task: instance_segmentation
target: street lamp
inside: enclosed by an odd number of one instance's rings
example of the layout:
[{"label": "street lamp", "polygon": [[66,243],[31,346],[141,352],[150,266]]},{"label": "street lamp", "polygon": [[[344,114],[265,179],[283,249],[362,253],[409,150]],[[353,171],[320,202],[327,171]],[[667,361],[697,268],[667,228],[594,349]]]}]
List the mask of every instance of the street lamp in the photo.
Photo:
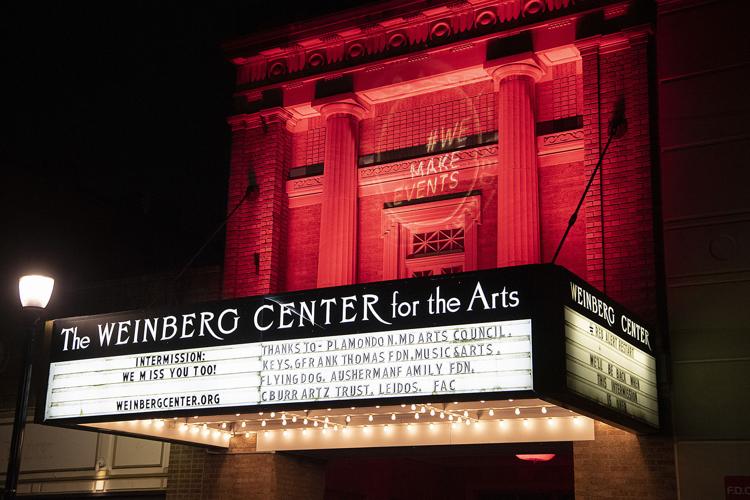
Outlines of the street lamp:
[{"label": "street lamp", "polygon": [[34,335],[43,311],[50,299],[54,284],[54,280],[49,277],[38,275],[28,275],[20,278],[19,283],[19,296],[24,313],[27,330],[24,340],[25,346],[17,399],[5,488],[5,500],[15,498],[20,466],[21,455],[31,379]]}]

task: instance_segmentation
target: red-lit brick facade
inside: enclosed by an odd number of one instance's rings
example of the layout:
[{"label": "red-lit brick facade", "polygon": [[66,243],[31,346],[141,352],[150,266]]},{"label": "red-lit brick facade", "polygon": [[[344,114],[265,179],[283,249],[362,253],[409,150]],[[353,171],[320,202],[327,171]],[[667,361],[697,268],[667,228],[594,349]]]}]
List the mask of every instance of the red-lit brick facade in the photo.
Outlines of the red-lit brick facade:
[{"label": "red-lit brick facade", "polygon": [[[303,26],[292,35],[284,31],[235,42],[227,47],[237,70],[238,113],[230,118],[233,136],[229,194],[230,211],[251,191],[228,225],[224,277],[225,298],[550,261],[607,140],[609,123],[618,101],[623,102],[628,132],[613,141],[557,261],[651,321],[657,319],[657,273],[654,235],[653,146],[649,74],[651,24],[637,10],[637,2],[477,0],[451,3],[393,2]],[[599,423],[596,441],[574,446],[576,498],[621,498],[624,485],[639,480],[639,498],[674,498],[674,462],[669,438],[637,438]],[[212,464],[212,477],[221,477],[221,467],[255,467],[239,459]],[[613,446],[627,455],[628,467],[618,467]],[[616,478],[617,489],[601,487]]]},{"label": "red-lit brick facade", "polygon": [[[398,63],[389,58],[387,43],[378,55],[384,63],[355,64],[354,56],[335,60],[335,49],[354,51],[354,45],[393,33],[413,36],[410,30],[354,29],[364,41],[356,42],[340,35],[315,39],[313,50],[305,43],[251,57],[235,57],[242,107],[259,111],[237,114],[230,119],[233,135],[229,206],[234,208],[250,182],[256,187],[229,223],[225,264],[225,295],[229,297],[313,288],[324,285],[318,278],[323,258],[337,259],[330,251],[321,252],[321,235],[339,223],[320,213],[325,202],[354,194],[357,215],[350,216],[353,270],[342,282],[365,282],[408,276],[408,269],[387,270],[390,252],[404,252],[390,245],[384,220],[389,209],[458,195],[453,204],[460,207],[462,196],[475,191],[479,198],[471,269],[550,261],[607,137],[607,128],[617,100],[624,97],[628,129],[624,138],[614,141],[586,199],[579,220],[567,240],[558,262],[643,314],[654,318],[654,257],[648,71],[648,26],[633,27],[610,34],[580,37],[581,25],[592,17],[604,16],[603,25],[630,20],[627,3],[566,16],[566,2],[551,2],[545,17],[558,20],[535,24],[460,43],[442,43],[404,55]],[[358,181],[325,192],[326,171],[335,169],[326,151],[335,152],[341,132],[326,130],[332,119],[342,121],[350,132],[348,168]],[[442,16],[486,16],[493,4],[442,7]],[[532,45],[521,53],[492,57],[494,41]],[[456,223],[419,215],[424,228]],[[527,165],[515,181],[504,163]],[[334,113],[324,111],[336,105],[352,108]],[[402,43],[419,45],[418,33],[414,36]],[[337,85],[345,90],[327,95]],[[324,71],[328,63],[337,71]]]}]

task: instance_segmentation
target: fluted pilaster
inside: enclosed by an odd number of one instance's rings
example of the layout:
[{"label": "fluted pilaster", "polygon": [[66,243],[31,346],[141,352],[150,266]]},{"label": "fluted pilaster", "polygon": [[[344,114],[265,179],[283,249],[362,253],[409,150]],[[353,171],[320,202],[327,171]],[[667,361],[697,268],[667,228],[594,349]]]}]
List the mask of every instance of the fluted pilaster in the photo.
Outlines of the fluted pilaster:
[{"label": "fluted pilaster", "polygon": [[359,123],[365,111],[359,104],[351,102],[334,102],[321,106],[321,113],[326,121],[326,137],[322,189],[321,220],[317,287],[335,286],[356,283],[357,257],[357,208],[358,186],[357,168]]},{"label": "fluted pilaster", "polygon": [[496,82],[498,122],[498,219],[497,267],[538,263],[540,259],[540,238],[537,159],[534,107],[534,85],[542,74],[542,69],[531,61],[500,66],[493,69],[491,73]]}]

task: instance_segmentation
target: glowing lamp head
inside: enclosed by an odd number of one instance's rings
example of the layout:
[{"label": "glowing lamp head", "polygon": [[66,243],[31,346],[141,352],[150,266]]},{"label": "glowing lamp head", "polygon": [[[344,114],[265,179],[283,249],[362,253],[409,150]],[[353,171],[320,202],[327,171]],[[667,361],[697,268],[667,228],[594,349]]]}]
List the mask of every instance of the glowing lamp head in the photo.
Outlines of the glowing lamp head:
[{"label": "glowing lamp head", "polygon": [[20,278],[19,283],[19,294],[21,303],[24,308],[30,307],[44,309],[47,305],[51,296],[54,284],[54,279],[50,277],[39,275],[27,275]]},{"label": "glowing lamp head", "polygon": [[555,458],[555,454],[516,454],[516,457],[521,460],[526,461],[537,463],[540,462],[546,462],[551,460]]}]

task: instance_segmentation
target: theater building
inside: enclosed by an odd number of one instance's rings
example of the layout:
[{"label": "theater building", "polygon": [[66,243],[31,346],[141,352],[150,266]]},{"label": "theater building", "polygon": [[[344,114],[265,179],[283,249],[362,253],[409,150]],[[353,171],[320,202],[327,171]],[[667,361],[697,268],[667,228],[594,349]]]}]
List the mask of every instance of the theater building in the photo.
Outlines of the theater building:
[{"label": "theater building", "polygon": [[[724,477],[748,476],[740,423],[730,424],[718,446],[694,422],[671,414],[696,404],[689,393],[690,361],[673,369],[678,390],[673,387],[667,307],[682,307],[673,259],[682,241],[676,180],[674,151],[690,150],[692,142],[660,149],[660,138],[674,139],[674,130],[658,120],[657,106],[667,119],[680,115],[665,85],[691,83],[692,71],[675,72],[668,34],[681,36],[702,17],[718,16],[711,2],[673,2],[533,0],[473,0],[462,2],[391,1],[232,41],[224,49],[236,68],[235,114],[228,118],[232,135],[227,234],[220,300],[202,306],[59,320],[49,324],[48,376],[36,421],[166,441],[160,484],[146,488],[173,498],[558,498],[701,498],[722,491]],[[122,396],[111,410],[104,396],[74,380],[77,370],[108,376],[106,356],[133,361],[134,372],[119,366],[110,390]],[[736,248],[720,237],[712,248],[733,265]],[[191,384],[163,374],[169,368],[191,370]],[[159,397],[127,392],[141,381]],[[693,475],[715,454],[719,456],[711,473]],[[106,472],[97,476],[101,492],[113,491]],[[252,402],[239,388],[256,376]],[[685,189],[697,189],[704,174],[688,176]],[[717,214],[709,226],[721,232],[725,221]],[[215,389],[215,368],[228,384]]]},{"label": "theater building", "polygon": [[[226,48],[237,69],[238,113],[230,119],[233,137],[229,206],[239,202],[250,182],[254,192],[228,225],[223,294],[232,297],[427,276],[550,262],[608,138],[608,128],[619,99],[623,102],[628,132],[613,140],[556,262],[654,323],[658,323],[658,268],[655,232],[653,96],[650,81],[653,24],[637,2],[474,1],[439,4],[396,2],[232,42]],[[639,435],[593,420],[590,439],[573,439],[569,449],[555,452],[572,470],[566,480],[549,473],[550,498],[674,497],[676,493],[673,443],[662,435]],[[504,478],[493,485],[477,465],[475,479],[466,479],[461,493],[468,498],[507,498],[544,492],[538,487]],[[403,490],[404,497],[440,498],[440,491],[421,483],[415,490]],[[512,477],[526,474],[523,462],[496,463]],[[377,453],[358,453],[358,464],[378,470]],[[469,464],[482,461],[482,448],[459,458]],[[228,462],[217,471],[223,479],[233,476]],[[326,488],[345,490],[352,478]],[[441,462],[452,463],[454,450],[448,450]],[[530,404],[529,411],[542,417],[541,408]],[[335,482],[337,472],[329,468],[327,480]],[[524,446],[504,444],[523,454]],[[279,458],[266,458],[285,468]]]}]

